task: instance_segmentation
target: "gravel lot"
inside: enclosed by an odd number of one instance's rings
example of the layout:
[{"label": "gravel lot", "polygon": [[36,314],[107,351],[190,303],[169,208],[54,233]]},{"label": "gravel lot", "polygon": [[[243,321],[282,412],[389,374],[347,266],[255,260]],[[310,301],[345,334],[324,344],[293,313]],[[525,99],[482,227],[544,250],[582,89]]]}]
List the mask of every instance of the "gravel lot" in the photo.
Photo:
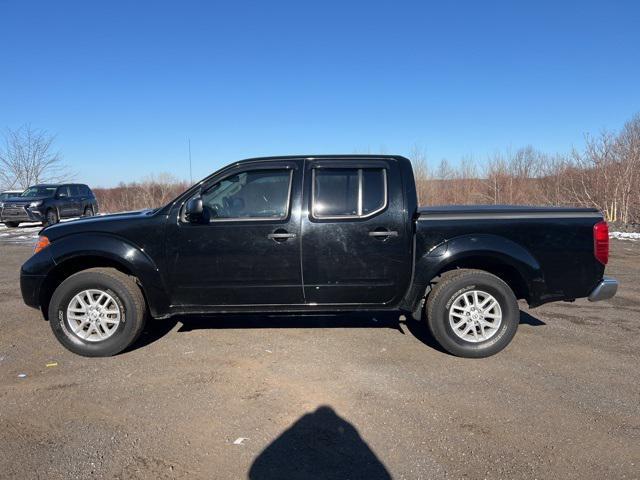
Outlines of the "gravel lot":
[{"label": "gravel lot", "polygon": [[58,344],[38,312],[22,305],[18,286],[19,266],[31,253],[30,245],[0,240],[0,478],[205,478],[209,479],[336,478],[510,478],[640,478],[640,242],[614,240],[608,273],[623,282],[617,298],[594,305],[584,300],[523,310],[519,332],[508,350],[485,360],[461,360],[435,349],[423,325],[399,320],[397,315],[346,315],[327,317],[231,317],[183,319],[153,322],[135,348],[112,359],[88,359],[73,355]]}]

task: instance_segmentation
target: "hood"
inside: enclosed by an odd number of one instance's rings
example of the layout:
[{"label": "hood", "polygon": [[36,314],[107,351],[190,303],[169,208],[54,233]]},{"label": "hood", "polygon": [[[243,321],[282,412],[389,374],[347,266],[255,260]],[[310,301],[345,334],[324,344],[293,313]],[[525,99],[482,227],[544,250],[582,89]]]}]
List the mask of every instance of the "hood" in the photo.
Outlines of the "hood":
[{"label": "hood", "polygon": [[117,235],[122,231],[131,228],[132,225],[139,224],[144,224],[147,219],[154,217],[156,210],[148,209],[143,210],[79,218],[71,221],[66,221],[47,227],[40,231],[40,235],[46,235],[51,242],[57,239],[70,234],[91,232],[108,233]]},{"label": "hood", "polygon": [[41,196],[25,197],[18,196],[14,197],[9,197],[3,201],[6,205],[6,203],[17,204],[25,204],[30,203],[36,201],[47,199],[53,197],[47,196]]}]

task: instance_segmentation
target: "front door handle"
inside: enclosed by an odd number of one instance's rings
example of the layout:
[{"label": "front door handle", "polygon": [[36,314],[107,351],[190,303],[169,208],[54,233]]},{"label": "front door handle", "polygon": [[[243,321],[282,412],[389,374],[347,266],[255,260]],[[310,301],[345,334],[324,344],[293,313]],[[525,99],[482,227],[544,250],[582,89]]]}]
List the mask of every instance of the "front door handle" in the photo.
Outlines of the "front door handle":
[{"label": "front door handle", "polygon": [[279,229],[274,232],[267,235],[267,238],[271,239],[277,242],[284,242],[291,238],[295,238],[296,237],[296,233],[289,233],[285,230],[281,229]]}]

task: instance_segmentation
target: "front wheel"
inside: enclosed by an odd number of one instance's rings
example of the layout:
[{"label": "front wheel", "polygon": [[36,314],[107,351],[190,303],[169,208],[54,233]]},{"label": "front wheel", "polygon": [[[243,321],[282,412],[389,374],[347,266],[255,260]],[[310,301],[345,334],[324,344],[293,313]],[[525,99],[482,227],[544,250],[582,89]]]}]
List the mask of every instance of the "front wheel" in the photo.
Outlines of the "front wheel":
[{"label": "front wheel", "polygon": [[112,356],[124,350],[138,338],[144,326],[146,310],[145,302],[140,288],[133,277],[111,268],[93,268],[72,275],[62,282],[55,291],[49,304],[49,322],[53,332],[60,343],[69,350],[80,355],[90,357]]},{"label": "front wheel", "polygon": [[92,208],[90,207],[86,207],[83,214],[84,217],[93,216],[94,216],[94,213]]},{"label": "front wheel", "polygon": [[487,272],[479,270],[457,270],[445,273],[429,294],[426,307],[427,319],[431,333],[441,346],[451,354],[463,357],[478,358],[494,355],[506,347],[515,335],[519,322],[519,309],[516,298],[511,289],[503,280]]},{"label": "front wheel", "polygon": [[49,209],[46,213],[45,219],[44,226],[48,226],[53,225],[59,222],[59,218],[57,213],[55,209]]},{"label": "front wheel", "polygon": [[17,228],[19,226],[19,222],[4,222],[6,227],[11,228]]}]

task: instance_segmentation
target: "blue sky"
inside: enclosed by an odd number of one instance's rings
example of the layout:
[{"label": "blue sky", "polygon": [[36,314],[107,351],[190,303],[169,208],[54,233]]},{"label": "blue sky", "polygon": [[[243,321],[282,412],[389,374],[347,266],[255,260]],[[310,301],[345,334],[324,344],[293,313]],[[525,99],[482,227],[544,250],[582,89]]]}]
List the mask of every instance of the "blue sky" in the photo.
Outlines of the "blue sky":
[{"label": "blue sky", "polygon": [[415,143],[425,147],[431,163],[469,156],[480,162],[497,150],[531,144],[546,152],[565,152],[582,145],[584,133],[618,128],[640,109],[640,2],[538,1],[339,2],[325,1],[202,2],[56,1],[0,0],[0,127],[16,128],[25,122],[57,134],[57,144],[67,162],[78,172],[77,179],[98,187],[141,178],[150,173],[169,172],[188,180],[187,139],[191,138],[195,180],[232,161],[252,156],[311,153],[339,153],[383,149],[389,153],[408,154]]}]

